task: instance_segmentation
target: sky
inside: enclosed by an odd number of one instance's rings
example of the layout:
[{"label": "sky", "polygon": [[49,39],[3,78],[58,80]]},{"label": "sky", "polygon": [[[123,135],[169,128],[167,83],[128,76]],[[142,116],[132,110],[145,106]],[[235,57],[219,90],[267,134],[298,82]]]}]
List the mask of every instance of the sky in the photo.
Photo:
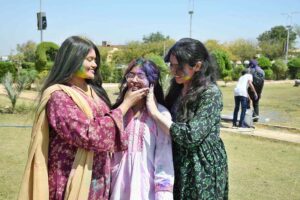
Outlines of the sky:
[{"label": "sky", "polygon": [[[17,44],[23,44],[30,40],[39,43],[41,40],[40,31],[37,30],[37,18],[36,13],[40,11],[40,1],[42,4],[42,11],[46,12],[47,22],[47,28],[43,33],[43,41],[49,41],[54,42],[59,45],[68,37],[74,35],[86,36],[99,46],[103,41],[107,41],[113,45],[125,44],[131,41],[142,41],[142,37],[158,31],[171,38],[177,40],[181,38],[190,36],[190,16],[187,12],[193,8],[192,23],[192,37],[204,42],[209,39],[217,40],[221,43],[233,41],[237,39],[255,40],[262,33],[269,30],[273,27],[279,25],[300,24],[300,0],[194,0],[194,6],[192,6],[192,0],[77,0],[0,0],[1,9],[0,16],[0,56],[15,54]],[[293,17],[288,18],[286,14],[288,14]],[[298,41],[297,46],[300,46]]]}]

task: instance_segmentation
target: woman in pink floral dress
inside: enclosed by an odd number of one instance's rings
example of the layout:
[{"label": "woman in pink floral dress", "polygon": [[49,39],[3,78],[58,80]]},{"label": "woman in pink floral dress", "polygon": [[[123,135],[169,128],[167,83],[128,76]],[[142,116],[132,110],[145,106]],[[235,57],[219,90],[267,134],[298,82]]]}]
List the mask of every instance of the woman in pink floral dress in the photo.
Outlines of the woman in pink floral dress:
[{"label": "woman in pink floral dress", "polygon": [[[85,184],[89,184],[88,199],[108,199],[110,187],[110,152],[123,150],[127,149],[128,136],[123,130],[123,117],[129,108],[146,95],[148,89],[143,89],[136,91],[128,91],[123,102],[115,110],[110,110],[110,101],[105,91],[102,87],[102,82],[99,70],[100,60],[100,55],[96,46],[90,41],[84,38],[76,36],[73,36],[66,39],[63,43],[58,52],[53,66],[41,90],[42,95],[49,88],[56,84],[62,85],[61,87],[66,87],[77,94],[84,99],[92,112],[92,118],[88,118],[78,104],[76,104],[72,97],[63,90],[57,90],[53,91],[45,107],[47,119],[49,127],[49,141],[48,157],[47,172],[48,170],[49,199],[53,200],[72,199],[71,197],[66,198],[66,190],[73,190],[67,188],[68,180],[71,176],[75,176],[72,171],[72,166],[76,157],[78,149],[82,149],[88,152],[93,152],[92,167],[86,170],[92,170],[91,179]],[[75,191],[79,196],[81,191]]]},{"label": "woman in pink floral dress", "polygon": [[[110,200],[173,200],[173,191],[174,173],[173,166],[171,138],[160,129],[148,113],[146,106],[146,99],[144,98],[131,108],[124,117],[124,125],[125,133],[129,134],[128,150],[114,153],[112,161],[112,183]],[[157,100],[159,110],[166,118],[172,119],[169,111],[163,106],[164,102],[163,91],[159,81],[160,79],[160,72],[156,65],[150,61],[142,59],[132,60],[126,71],[122,82],[120,95],[116,103],[115,107],[119,106],[124,100],[124,94],[129,90],[138,90],[142,88],[148,88],[150,84],[154,85],[155,96]]]}]

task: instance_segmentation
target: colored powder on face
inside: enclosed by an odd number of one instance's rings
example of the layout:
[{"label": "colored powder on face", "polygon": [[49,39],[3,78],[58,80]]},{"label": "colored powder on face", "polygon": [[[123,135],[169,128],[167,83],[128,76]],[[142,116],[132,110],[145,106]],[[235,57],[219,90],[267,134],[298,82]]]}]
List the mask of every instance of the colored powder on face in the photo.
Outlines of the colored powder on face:
[{"label": "colored powder on face", "polygon": [[82,79],[88,78],[87,74],[83,65],[79,68],[81,69],[79,69],[75,72],[75,76],[79,77],[80,78],[84,78]]},{"label": "colored powder on face", "polygon": [[188,72],[184,69],[183,72],[184,74],[183,78],[186,82],[187,81],[191,80],[192,76],[190,76]]}]

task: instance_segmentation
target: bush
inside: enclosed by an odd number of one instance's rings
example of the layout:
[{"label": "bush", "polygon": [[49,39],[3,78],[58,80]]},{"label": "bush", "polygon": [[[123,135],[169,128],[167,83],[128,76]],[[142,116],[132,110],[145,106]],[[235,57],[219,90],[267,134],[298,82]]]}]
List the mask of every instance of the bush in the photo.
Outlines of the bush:
[{"label": "bush", "polygon": [[241,72],[246,68],[242,65],[237,65],[237,66],[233,68],[231,76],[233,80],[238,80],[241,75]]},{"label": "bush", "polygon": [[35,69],[35,63],[33,62],[22,62],[21,66],[23,70],[24,69]]},{"label": "bush", "polygon": [[9,72],[11,73],[14,78],[16,76],[16,72],[17,72],[16,68],[14,64],[10,62],[0,62],[0,79],[2,80],[6,73]]},{"label": "bush", "polygon": [[215,60],[218,66],[218,71],[221,79],[223,79],[225,77],[230,75],[232,70],[232,64],[230,62],[229,58],[228,53],[222,50],[215,50],[212,52],[212,56]]},{"label": "bush", "polygon": [[287,65],[288,65],[290,78],[293,79],[297,78],[297,75],[299,78],[298,74],[300,73],[300,58],[296,58],[292,59],[291,61],[289,61]]},{"label": "bush", "polygon": [[267,70],[265,69],[270,69],[272,65],[272,64],[269,58],[262,56],[261,57],[257,59],[258,63],[258,64],[262,69]]},{"label": "bush", "polygon": [[51,68],[52,64],[48,64],[48,62],[54,61],[56,54],[59,48],[59,46],[54,43],[50,42],[42,42],[37,46],[36,55],[36,61],[35,66],[38,71],[48,70]]},{"label": "bush", "polygon": [[17,76],[26,78],[26,84],[24,86],[25,89],[31,89],[31,84],[34,83],[34,82],[36,79],[38,75],[38,72],[34,69],[22,69],[19,74],[19,75]]},{"label": "bush", "polygon": [[274,74],[274,76],[276,80],[285,79],[286,77],[286,73],[288,69],[287,65],[285,64],[284,60],[280,59],[277,59],[272,65],[272,70]]},{"label": "bush", "polygon": [[265,79],[268,80],[272,80],[273,78],[273,71],[270,69],[266,69],[265,71],[264,69],[265,75]]},{"label": "bush", "polygon": [[103,81],[103,82],[107,83],[111,83],[116,82],[115,80],[115,76],[114,72],[115,68],[113,64],[110,64],[106,62],[102,64],[101,65],[100,69]]}]

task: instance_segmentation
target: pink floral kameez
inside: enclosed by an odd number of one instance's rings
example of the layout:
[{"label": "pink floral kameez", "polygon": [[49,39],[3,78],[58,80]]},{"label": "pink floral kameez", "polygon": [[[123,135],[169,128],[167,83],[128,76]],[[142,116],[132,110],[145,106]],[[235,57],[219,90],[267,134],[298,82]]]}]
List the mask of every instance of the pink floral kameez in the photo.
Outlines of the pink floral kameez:
[{"label": "pink floral kameez", "polygon": [[47,115],[50,129],[49,136],[50,136],[48,165],[50,200],[60,200],[64,199],[64,193],[73,162],[78,148],[82,148],[87,150],[94,151],[93,168],[89,196],[89,200],[97,200],[108,199],[110,187],[110,161],[109,152],[127,149],[128,135],[122,132],[123,122],[121,110],[117,109],[110,111],[109,107],[98,97],[90,97],[86,95],[79,89],[73,86],[80,93],[85,97],[93,112],[94,119],[88,119],[84,112],[80,110],[70,97],[62,91],[57,91],[52,94],[47,106]]}]

